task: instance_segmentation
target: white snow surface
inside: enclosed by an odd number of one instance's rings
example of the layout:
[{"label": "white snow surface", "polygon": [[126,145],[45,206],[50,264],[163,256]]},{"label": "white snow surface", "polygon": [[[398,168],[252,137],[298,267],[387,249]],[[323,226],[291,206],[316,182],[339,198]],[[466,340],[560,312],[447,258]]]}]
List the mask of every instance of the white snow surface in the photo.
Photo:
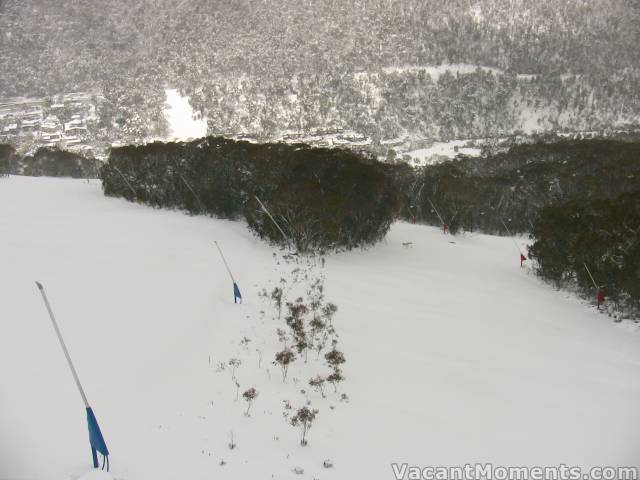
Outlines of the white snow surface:
[{"label": "white snow surface", "polygon": [[78,480],[113,480],[113,476],[109,474],[106,470],[98,469],[90,469],[85,474],[78,478]]},{"label": "white snow surface", "polygon": [[189,102],[189,98],[181,95],[179,91],[175,89],[165,89],[167,107],[164,112],[168,123],[170,132],[168,140],[187,140],[205,137],[207,133],[207,122],[206,118],[197,119],[195,113]]},{"label": "white snow surface", "polygon": [[410,156],[413,164],[422,166],[441,162],[454,158],[460,154],[475,157],[481,155],[481,149],[476,147],[467,147],[468,140],[453,140],[448,142],[436,142],[427,148],[415,150],[402,154]]},{"label": "white snow surface", "polygon": [[[116,479],[393,479],[391,461],[423,466],[491,462],[501,465],[640,465],[640,331],[620,328],[593,308],[540,282],[520,264],[512,239],[478,235],[449,237],[434,228],[396,222],[384,242],[368,250],[329,255],[324,266],[309,259],[288,265],[274,249],[254,238],[242,223],[155,209],[103,196],[99,183],[65,179],[11,177],[0,181],[0,327],[0,479],[78,479],[91,467],[84,410],[34,281],[43,283],[111,453],[111,475]],[[263,288],[271,289],[296,266],[325,276],[326,296],[340,307],[334,320],[347,361],[343,369],[346,379],[336,395],[330,385],[325,399],[306,385],[313,373],[324,373],[322,361],[296,362],[285,385],[271,360],[279,348],[275,329],[286,327],[257,294]],[[297,408],[307,401],[320,410],[306,447],[300,447],[298,433],[282,416],[285,399]],[[233,357],[243,361],[237,372],[242,392],[253,385],[260,393],[248,418],[242,398],[237,402],[228,371],[216,372],[216,365]],[[243,293],[244,304],[234,306],[230,281],[212,240],[220,243]],[[237,447],[228,449],[232,429]],[[323,460],[330,459],[334,468],[323,469]],[[252,339],[246,349],[240,343],[244,336]],[[256,348],[264,352],[261,369]]]},{"label": "white snow surface", "polygon": [[440,76],[448,72],[454,75],[465,75],[473,73],[479,70],[492,73],[495,75],[500,75],[504,73],[502,70],[492,67],[477,65],[460,63],[456,64],[445,64],[438,65],[415,65],[389,66],[382,69],[385,74],[397,74],[423,72],[427,73],[431,76],[432,80],[437,82]]}]

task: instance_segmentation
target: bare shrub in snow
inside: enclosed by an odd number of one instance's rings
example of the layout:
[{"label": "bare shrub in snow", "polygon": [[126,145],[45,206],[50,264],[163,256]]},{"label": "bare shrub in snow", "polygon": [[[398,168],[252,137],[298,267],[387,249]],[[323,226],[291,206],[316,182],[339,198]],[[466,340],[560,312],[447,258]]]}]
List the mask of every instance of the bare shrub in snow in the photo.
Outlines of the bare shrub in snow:
[{"label": "bare shrub in snow", "polygon": [[307,295],[309,299],[309,306],[314,315],[322,306],[324,298],[324,281],[321,277],[315,279],[307,292]]},{"label": "bare shrub in snow", "polygon": [[310,335],[311,341],[313,348],[317,353],[317,358],[319,358],[320,353],[324,348],[326,344],[327,335],[325,330],[327,326],[320,316],[315,315],[309,324],[310,330]]},{"label": "bare shrub in snow", "polygon": [[324,356],[327,362],[334,370],[338,368],[341,364],[345,363],[346,360],[343,353],[335,348],[335,344],[333,349]]},{"label": "bare shrub in snow", "polygon": [[337,394],[337,384],[345,380],[340,369],[336,367],[332,373],[328,376],[327,376],[326,380],[333,385],[334,389],[334,390]]},{"label": "bare shrub in snow", "polygon": [[282,318],[281,317],[281,313],[283,296],[283,289],[280,287],[275,287],[272,291],[270,295],[271,300],[277,310],[278,314],[278,319]]},{"label": "bare shrub in snow", "polygon": [[299,354],[305,353],[305,362],[306,360],[306,352],[309,346],[309,343],[305,327],[304,318],[309,311],[309,307],[303,303],[303,299],[300,297],[293,303],[289,302],[286,304],[288,312],[285,318],[286,323],[290,327],[295,346]]},{"label": "bare shrub in snow", "polygon": [[283,378],[283,382],[286,381],[286,378],[289,366],[295,359],[295,353],[291,350],[289,348],[285,348],[285,349],[275,354],[275,363],[281,367]]},{"label": "bare shrub in snow", "polygon": [[248,405],[247,409],[245,413],[246,416],[249,416],[249,411],[254,401],[260,393],[253,387],[244,392],[243,395],[244,400],[246,401]]},{"label": "bare shrub in snow", "polygon": [[315,376],[309,380],[309,385],[319,392],[323,398],[325,397],[324,390],[324,386],[326,381],[327,380],[319,375]]},{"label": "bare shrub in snow", "polygon": [[306,437],[308,432],[312,426],[317,414],[319,413],[318,410],[311,410],[306,405],[297,411],[295,415],[291,418],[290,422],[292,426],[299,428],[301,433],[301,445],[305,447],[308,443]]},{"label": "bare shrub in snow", "polygon": [[230,373],[232,380],[236,381],[236,372],[239,367],[242,363],[241,359],[235,358],[231,358],[228,362],[227,364],[229,368]]},{"label": "bare shrub in snow", "polygon": [[323,306],[322,311],[323,316],[331,326],[333,318],[338,309],[338,307],[334,304],[329,302]]},{"label": "bare shrub in snow", "polygon": [[279,342],[284,344],[284,345],[286,349],[287,345],[289,338],[286,332],[282,329],[278,328],[277,331],[278,338]]}]

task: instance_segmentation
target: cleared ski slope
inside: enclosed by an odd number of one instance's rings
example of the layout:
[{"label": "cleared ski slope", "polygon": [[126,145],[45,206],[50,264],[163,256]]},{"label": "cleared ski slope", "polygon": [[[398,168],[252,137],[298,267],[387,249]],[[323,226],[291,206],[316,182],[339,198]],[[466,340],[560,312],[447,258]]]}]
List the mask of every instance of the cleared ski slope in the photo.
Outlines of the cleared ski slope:
[{"label": "cleared ski slope", "polygon": [[[289,265],[273,258],[273,249],[253,238],[243,224],[154,209],[103,196],[99,184],[74,180],[12,177],[0,183],[0,479],[71,479],[85,474],[91,462],[83,407],[34,282],[43,282],[111,452],[112,475],[119,479],[247,479],[251,478],[392,479],[391,461],[419,465],[453,465],[490,461],[504,465],[640,465],[640,331],[615,324],[567,294],[553,290],[520,268],[513,240],[486,236],[446,237],[434,228],[404,224],[394,225],[385,242],[371,249],[329,256],[323,269],[319,264]],[[349,395],[346,402],[328,386],[326,400],[306,385],[311,375],[324,372],[315,360],[293,366],[286,385],[271,360],[280,347],[274,331],[285,324],[273,319],[257,291],[271,287],[296,266],[325,276],[326,296],[340,307],[334,320],[347,361],[343,369],[347,380],[338,390]],[[285,399],[297,408],[307,401],[320,410],[306,447],[299,447],[298,432],[282,418]],[[242,392],[253,385],[260,393],[248,417],[227,371],[216,372],[217,365],[234,357],[243,361],[237,373]],[[246,300],[242,306],[234,306],[230,282],[213,244],[215,238],[223,247]],[[232,429],[237,447],[228,449]],[[335,467],[323,469],[323,460],[330,459]],[[305,469],[303,476],[293,473],[295,466]],[[252,340],[247,347],[240,344],[244,336]]]},{"label": "cleared ski slope", "polygon": [[169,139],[174,140],[189,140],[206,136],[207,132],[207,122],[206,118],[196,119],[194,110],[189,103],[189,98],[181,95],[179,91],[175,89],[165,89],[167,107],[164,110],[165,117],[168,123],[169,129]]}]

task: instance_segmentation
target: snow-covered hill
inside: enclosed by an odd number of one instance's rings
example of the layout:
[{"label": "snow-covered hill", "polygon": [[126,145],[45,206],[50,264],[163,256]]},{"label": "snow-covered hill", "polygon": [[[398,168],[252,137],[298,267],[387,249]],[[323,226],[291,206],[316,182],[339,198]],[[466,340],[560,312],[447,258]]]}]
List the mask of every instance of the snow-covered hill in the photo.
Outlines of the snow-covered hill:
[{"label": "snow-covered hill", "polygon": [[[113,477],[120,479],[247,479],[252,478],[393,479],[392,461],[425,466],[493,461],[505,465],[640,465],[640,332],[614,324],[567,294],[552,290],[520,267],[512,239],[477,235],[450,237],[433,228],[396,223],[384,243],[372,249],[328,256],[325,263],[307,259],[287,263],[277,251],[253,238],[243,224],[148,208],[103,196],[99,184],[73,180],[13,177],[0,180],[0,479],[76,479],[89,468],[90,456],[83,408],[34,282],[43,282],[110,450]],[[306,385],[311,375],[327,369],[310,354],[309,363],[296,362],[285,385],[272,359],[280,346],[275,329],[283,327],[257,293],[271,288],[297,268],[302,289],[305,275],[324,276],[327,298],[340,308],[334,320],[347,361],[343,369],[346,379],[335,394],[329,385],[326,399]],[[286,401],[296,408],[308,402],[320,411],[306,447],[300,447],[298,432],[283,419]],[[228,371],[217,371],[233,357],[242,361],[237,373],[241,391],[254,386],[260,393],[247,418]],[[212,242],[221,244],[245,297],[242,305],[233,305],[230,281]],[[228,449],[232,430],[237,447]],[[327,470],[322,464],[328,458],[335,465]]]}]

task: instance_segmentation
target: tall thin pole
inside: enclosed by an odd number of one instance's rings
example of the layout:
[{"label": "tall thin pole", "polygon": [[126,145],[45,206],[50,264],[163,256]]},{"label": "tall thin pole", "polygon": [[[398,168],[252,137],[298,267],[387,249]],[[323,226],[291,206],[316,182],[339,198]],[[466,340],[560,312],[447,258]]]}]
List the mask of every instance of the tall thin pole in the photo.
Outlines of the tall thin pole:
[{"label": "tall thin pole", "polygon": [[445,223],[443,219],[440,215],[437,209],[431,200],[431,199],[428,198],[428,200],[430,204],[434,210],[440,220],[442,225],[446,224]]},{"label": "tall thin pole", "polygon": [[234,303],[237,303],[238,299],[240,300],[240,303],[242,303],[242,296],[239,288],[234,278],[226,260],[218,243],[214,240],[224,264],[229,274],[233,284]]},{"label": "tall thin pole", "polygon": [[236,283],[231,271],[228,265],[220,247],[217,242],[217,241],[214,240],[214,242],[219,252],[225,266],[234,284]]},{"label": "tall thin pole", "polygon": [[594,286],[596,290],[599,290],[599,288],[595,281],[595,280],[585,262],[583,262],[583,264],[591,279]]},{"label": "tall thin pole", "polygon": [[527,220],[531,228],[532,233],[534,229],[534,226],[530,219],[528,217]]},{"label": "tall thin pole", "polygon": [[134,199],[137,198],[137,194],[136,192],[131,185],[122,172],[114,165],[114,168],[124,181],[133,194],[134,195]]},{"label": "tall thin pole", "polygon": [[197,195],[195,191],[187,181],[182,175],[183,174],[178,173],[178,175],[183,182],[195,197],[200,207],[200,209],[204,211],[204,208],[202,203],[198,195]]},{"label": "tall thin pole", "polygon": [[417,179],[411,189],[411,198],[412,196],[411,204],[413,205],[419,198],[421,193],[424,186],[424,181],[421,185],[417,192],[414,195],[415,187],[417,184]]},{"label": "tall thin pole", "polygon": [[521,250],[519,245],[518,245],[509,229],[505,223],[501,218],[501,223],[502,223],[513,242],[516,247],[522,256],[522,250]]},{"label": "tall thin pole", "polygon": [[270,213],[265,206],[256,195],[254,195],[255,199],[256,199],[263,210],[269,217],[276,227],[280,232],[289,246],[290,240]]},{"label": "tall thin pole", "polygon": [[55,331],[67,361],[75,382],[79,391],[86,408],[90,408],[84,391],[80,382],[76,371],[71,359],[57,323],[43,287],[42,284],[36,281],[36,285],[40,291],[51,320]]},{"label": "tall thin pole", "polygon": [[[418,191],[414,196],[413,193],[414,188],[412,188],[412,199],[410,205],[409,204],[410,211],[415,209],[415,210],[412,214],[414,222],[415,222],[417,213],[418,213],[418,209],[416,206],[418,203],[422,190],[424,186],[424,181],[418,190]],[[415,188],[415,183],[414,186]]]}]

